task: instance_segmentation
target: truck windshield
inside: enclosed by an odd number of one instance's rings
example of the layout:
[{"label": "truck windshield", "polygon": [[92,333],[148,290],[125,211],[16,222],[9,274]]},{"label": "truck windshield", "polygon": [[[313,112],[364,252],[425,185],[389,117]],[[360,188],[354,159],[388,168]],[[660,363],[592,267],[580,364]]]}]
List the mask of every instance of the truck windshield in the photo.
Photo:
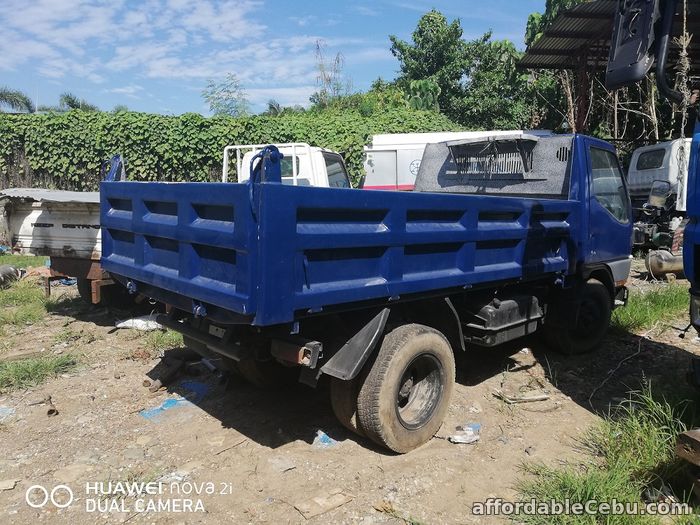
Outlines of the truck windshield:
[{"label": "truck windshield", "polygon": [[336,188],[351,188],[349,181],[342,159],[337,155],[333,155],[324,153],[323,155],[326,167],[328,178],[329,187]]},{"label": "truck windshield", "polygon": [[591,165],[591,191],[595,199],[620,222],[627,222],[629,218],[628,201],[621,171],[616,156],[610,151],[593,147],[590,149]]}]

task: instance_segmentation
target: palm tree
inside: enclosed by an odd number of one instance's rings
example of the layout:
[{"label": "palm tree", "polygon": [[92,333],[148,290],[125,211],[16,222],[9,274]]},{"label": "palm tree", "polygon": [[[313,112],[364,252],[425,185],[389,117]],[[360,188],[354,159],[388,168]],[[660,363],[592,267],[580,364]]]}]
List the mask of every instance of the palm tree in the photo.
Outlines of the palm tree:
[{"label": "palm tree", "polygon": [[60,95],[58,106],[39,106],[38,111],[47,112],[58,112],[63,113],[72,110],[77,110],[93,112],[101,111],[98,107],[92,104],[88,103],[85,99],[81,99],[77,96],[69,92],[65,92]]},{"label": "palm tree", "polygon": [[4,107],[17,112],[23,112],[32,113],[35,111],[34,104],[28,96],[20,91],[10,89],[6,87],[0,87],[0,112],[2,112]]},{"label": "palm tree", "polygon": [[85,99],[81,99],[75,95],[69,92],[64,92],[59,99],[59,107],[66,109],[64,110],[78,109],[84,111],[99,111],[98,107],[92,104],[88,103]]}]

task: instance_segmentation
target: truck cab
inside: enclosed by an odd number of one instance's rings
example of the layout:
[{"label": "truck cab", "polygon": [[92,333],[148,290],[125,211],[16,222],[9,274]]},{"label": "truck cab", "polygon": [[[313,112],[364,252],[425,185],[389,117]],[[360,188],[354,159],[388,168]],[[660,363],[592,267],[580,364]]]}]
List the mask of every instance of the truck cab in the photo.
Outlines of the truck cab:
[{"label": "truck cab", "polygon": [[[641,209],[648,200],[652,187],[656,181],[663,181],[668,183],[670,187],[670,196],[674,198],[674,209],[683,214],[686,210],[686,193],[688,173],[689,152],[692,139],[686,138],[641,147],[634,150],[630,162],[627,179],[633,206],[636,210]],[[686,150],[681,153],[681,146]]]},{"label": "truck cab", "polygon": [[[285,143],[275,145],[284,156],[281,162],[282,183],[297,186],[307,186],[341,188],[348,188],[352,187],[343,158],[339,153],[323,148],[312,146],[306,143]],[[237,145],[227,146],[224,150],[222,181],[226,182],[233,167],[238,182],[245,182],[249,179],[251,159],[267,145],[261,144],[253,145]]]}]

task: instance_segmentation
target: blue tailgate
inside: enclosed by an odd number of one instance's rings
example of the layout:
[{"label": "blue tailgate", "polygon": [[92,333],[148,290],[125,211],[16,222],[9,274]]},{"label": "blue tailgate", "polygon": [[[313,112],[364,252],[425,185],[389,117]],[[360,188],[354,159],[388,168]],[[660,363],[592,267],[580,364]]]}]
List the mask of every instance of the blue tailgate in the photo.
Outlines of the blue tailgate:
[{"label": "blue tailgate", "polygon": [[245,315],[255,312],[256,224],[253,219],[247,186],[238,184],[102,182],[101,189],[102,265],[105,270],[128,279]]}]

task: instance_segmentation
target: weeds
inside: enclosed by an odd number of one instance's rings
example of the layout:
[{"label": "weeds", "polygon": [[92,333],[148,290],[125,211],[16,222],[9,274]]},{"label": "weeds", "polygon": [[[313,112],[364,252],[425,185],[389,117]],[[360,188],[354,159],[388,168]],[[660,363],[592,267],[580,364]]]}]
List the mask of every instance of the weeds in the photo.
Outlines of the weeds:
[{"label": "weeds", "polygon": [[168,349],[175,348],[183,347],[183,339],[181,334],[177,332],[168,330],[163,331],[161,330],[154,330],[149,332],[146,338],[146,345],[152,350],[158,352]]},{"label": "weeds", "polygon": [[16,268],[20,268],[41,267],[46,265],[47,257],[41,256],[10,255],[9,255],[0,255],[0,265],[8,265],[13,266]]},{"label": "weeds", "polygon": [[0,307],[2,307],[2,311],[0,311],[0,328],[4,325],[17,325],[37,322],[43,318],[46,314],[45,300],[44,291],[32,280],[27,279],[14,283],[8,288],[0,291]]},{"label": "weeds", "polygon": [[[584,503],[588,501],[607,502],[616,501],[642,504],[642,495],[645,489],[663,483],[672,486],[686,467],[674,454],[674,447],[677,435],[686,429],[688,418],[685,401],[675,405],[663,400],[653,398],[649,388],[645,387],[642,392],[632,394],[630,400],[585,434],[581,440],[585,449],[594,458],[587,465],[569,465],[562,468],[554,468],[541,464],[527,464],[522,469],[531,476],[520,484],[519,491],[523,501],[535,500],[539,502],[564,501]],[[519,521],[530,524],[591,524],[601,522],[594,516],[563,516],[542,515],[538,516],[518,516]],[[659,523],[658,518],[635,515],[604,516],[604,523],[612,525]]]},{"label": "weeds", "polygon": [[655,323],[669,320],[687,310],[689,306],[689,297],[687,289],[680,285],[673,284],[669,285],[660,285],[646,292],[631,293],[626,307],[616,309],[613,314],[612,327],[626,331],[632,331],[652,328]]},{"label": "weeds", "polygon": [[[131,351],[124,357],[127,359],[146,361],[152,360],[160,355],[165,350],[176,348],[180,348],[184,346],[182,335],[177,332],[166,330],[155,330],[148,332],[143,340],[144,346],[140,346]],[[139,339],[140,333],[137,337]]]},{"label": "weeds", "polygon": [[0,390],[8,390],[33,386],[39,384],[47,379],[68,371],[75,367],[77,363],[75,357],[68,355],[25,359],[16,361],[0,361]]}]

